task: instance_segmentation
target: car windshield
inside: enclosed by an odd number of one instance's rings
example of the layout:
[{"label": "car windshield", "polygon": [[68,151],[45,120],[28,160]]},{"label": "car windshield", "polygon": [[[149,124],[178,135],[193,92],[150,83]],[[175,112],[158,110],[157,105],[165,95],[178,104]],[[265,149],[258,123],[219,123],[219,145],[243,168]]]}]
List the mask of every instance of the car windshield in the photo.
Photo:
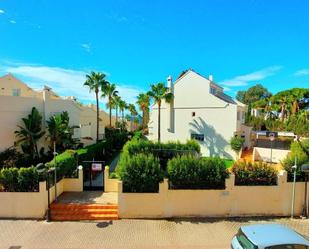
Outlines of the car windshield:
[{"label": "car windshield", "polygon": [[245,249],[257,249],[258,247],[251,242],[245,235],[240,228],[236,236],[236,237],[241,246]]}]

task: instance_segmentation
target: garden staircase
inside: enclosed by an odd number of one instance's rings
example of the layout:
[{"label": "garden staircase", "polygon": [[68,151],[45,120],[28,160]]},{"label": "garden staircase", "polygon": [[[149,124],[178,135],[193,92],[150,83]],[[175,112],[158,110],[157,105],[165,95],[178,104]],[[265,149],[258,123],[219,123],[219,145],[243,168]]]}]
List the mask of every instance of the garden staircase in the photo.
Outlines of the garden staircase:
[{"label": "garden staircase", "polygon": [[92,220],[118,220],[118,204],[89,204],[85,203],[81,204],[77,203],[51,203],[51,220],[56,221],[69,221]]},{"label": "garden staircase", "polygon": [[243,149],[241,156],[240,161],[251,162],[252,162],[253,149],[245,149],[244,151]]}]

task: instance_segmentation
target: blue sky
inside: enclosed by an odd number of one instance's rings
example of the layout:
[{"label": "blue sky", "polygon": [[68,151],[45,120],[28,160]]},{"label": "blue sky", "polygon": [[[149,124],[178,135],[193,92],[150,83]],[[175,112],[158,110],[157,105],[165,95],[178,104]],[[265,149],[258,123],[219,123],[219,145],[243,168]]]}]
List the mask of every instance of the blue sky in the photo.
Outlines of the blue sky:
[{"label": "blue sky", "polygon": [[40,88],[46,83],[62,95],[74,95],[84,102],[93,101],[93,97],[82,85],[84,74],[92,70],[105,72],[111,82],[118,84],[120,95],[129,102],[133,102],[137,93],[148,89],[150,83],[165,81],[167,76],[171,74],[175,80],[181,71],[190,68],[206,76],[213,74],[216,82],[224,86],[228,94],[234,96],[237,90],[245,89],[259,82],[273,92],[292,87],[309,87],[309,1],[265,0],[241,0],[235,1],[219,0],[205,1],[162,0],[152,1],[141,0],[129,1],[72,1],[48,0],[34,1],[0,0],[0,75],[11,72],[33,87]]}]

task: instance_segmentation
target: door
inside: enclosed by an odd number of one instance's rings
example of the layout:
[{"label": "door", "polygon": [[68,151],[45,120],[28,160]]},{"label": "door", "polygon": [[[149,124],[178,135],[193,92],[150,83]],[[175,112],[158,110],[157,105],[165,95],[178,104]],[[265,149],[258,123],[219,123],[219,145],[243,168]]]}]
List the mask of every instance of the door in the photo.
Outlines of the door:
[{"label": "door", "polygon": [[84,168],[83,173],[83,190],[91,190],[91,191],[95,190],[100,191],[104,191],[104,173],[103,166],[104,162],[102,161],[84,161],[83,164]]}]

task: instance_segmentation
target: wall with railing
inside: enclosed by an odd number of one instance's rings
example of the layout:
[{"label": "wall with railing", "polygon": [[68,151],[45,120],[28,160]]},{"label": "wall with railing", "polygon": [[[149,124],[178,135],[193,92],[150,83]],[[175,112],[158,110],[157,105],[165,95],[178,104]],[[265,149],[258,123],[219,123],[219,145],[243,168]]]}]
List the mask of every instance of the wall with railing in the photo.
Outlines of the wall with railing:
[{"label": "wall with railing", "polygon": [[[39,183],[39,192],[0,192],[0,218],[26,218],[41,219],[45,217],[46,211],[48,207],[48,192],[46,180]],[[58,197],[60,195],[64,192],[78,192],[83,191],[83,170],[79,168],[78,178],[65,178],[59,181],[56,186],[57,192],[55,190],[55,186],[53,186],[49,189],[50,195],[50,204],[55,200],[56,192]]]},{"label": "wall with railing", "polygon": [[[168,179],[159,184],[159,193],[124,193],[122,182],[118,180],[112,179],[118,186],[113,189],[118,191],[119,218],[157,218],[180,217],[226,217],[249,216],[287,216],[291,215],[291,206],[293,183],[287,181],[287,173],[281,170],[277,180],[277,185],[273,186],[235,186],[235,176],[231,174],[225,183],[225,189],[221,190],[181,190],[169,189]],[[305,184],[302,182],[297,182],[295,188],[295,215],[301,215],[303,205]]]}]

